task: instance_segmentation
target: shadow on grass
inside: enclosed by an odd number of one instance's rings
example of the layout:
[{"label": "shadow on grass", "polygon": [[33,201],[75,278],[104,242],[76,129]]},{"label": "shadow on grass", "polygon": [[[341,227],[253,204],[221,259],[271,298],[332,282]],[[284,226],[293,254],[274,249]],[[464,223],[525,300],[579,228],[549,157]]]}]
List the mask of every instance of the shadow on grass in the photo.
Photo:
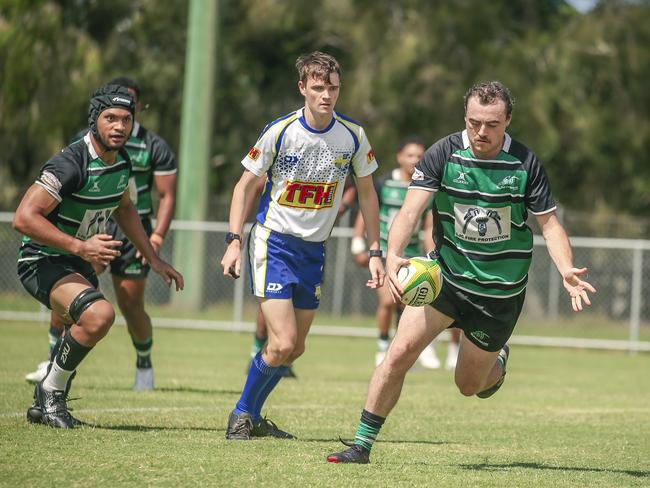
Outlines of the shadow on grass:
[{"label": "shadow on grass", "polygon": [[155,391],[168,392],[183,392],[205,394],[228,395],[241,395],[241,390],[230,390],[208,389],[188,387],[180,386],[175,387],[166,387],[156,388]]},{"label": "shadow on grass", "polygon": [[225,428],[214,428],[190,426],[185,427],[181,426],[164,426],[130,425],[117,425],[93,423],[84,423],[84,427],[106,430],[141,432],[170,431],[198,431],[220,433],[225,433]]},{"label": "shadow on grass", "polygon": [[[375,444],[413,444],[436,445],[450,445],[454,443],[443,441],[414,440],[389,440],[383,439],[375,442]],[[298,440],[304,442],[338,442],[344,445],[340,437],[336,438],[304,438],[298,437]],[[348,443],[353,442],[353,440],[349,440]]]},{"label": "shadow on grass", "polygon": [[490,463],[470,464],[461,464],[460,467],[469,470],[484,471],[495,471],[506,470],[514,468],[518,468],[533,469],[542,471],[546,470],[557,471],[591,472],[598,473],[626,474],[635,477],[643,478],[650,477],[650,471],[625,470],[602,468],[586,467],[564,466],[552,466],[538,463],[528,462],[513,462],[515,463],[495,464]]}]

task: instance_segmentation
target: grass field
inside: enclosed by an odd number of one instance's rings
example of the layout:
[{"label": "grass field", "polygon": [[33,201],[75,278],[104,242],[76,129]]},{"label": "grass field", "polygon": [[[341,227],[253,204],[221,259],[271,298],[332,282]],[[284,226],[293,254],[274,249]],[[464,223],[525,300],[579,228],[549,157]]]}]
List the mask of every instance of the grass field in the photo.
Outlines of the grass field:
[{"label": "grass field", "polygon": [[74,414],[92,426],[67,432],[28,424],[23,417],[33,390],[22,379],[42,358],[47,345],[44,326],[7,322],[0,324],[0,486],[14,487],[41,486],[408,486],[609,487],[650,486],[650,355],[522,347],[512,349],[507,382],[499,393],[489,400],[462,397],[455,389],[451,373],[444,371],[414,371],[408,375],[402,398],[385,425],[372,452],[370,466],[326,464],[325,455],[341,448],[337,436],[352,438],[363,405],[375,346],[373,340],[326,337],[310,337],[307,354],[295,365],[299,379],[282,381],[271,397],[264,412],[281,426],[299,437],[298,442],[261,439],[248,442],[228,442],[223,438],[227,416],[239,396],[251,339],[248,334],[163,329],[156,332],[154,355],[157,391],[142,393],[130,391],[135,359],[124,327],[117,327],[93,351],[81,367],[72,391]]}]

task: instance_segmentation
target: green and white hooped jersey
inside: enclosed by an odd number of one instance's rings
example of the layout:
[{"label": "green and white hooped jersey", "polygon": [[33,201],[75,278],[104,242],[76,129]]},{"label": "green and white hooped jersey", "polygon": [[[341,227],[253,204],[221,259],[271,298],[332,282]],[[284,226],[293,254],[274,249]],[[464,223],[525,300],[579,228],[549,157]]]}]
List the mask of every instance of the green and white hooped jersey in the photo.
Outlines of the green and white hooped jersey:
[{"label": "green and white hooped jersey", "polygon": [[[90,135],[86,134],[84,138],[72,144],[53,157],[42,167],[40,175],[35,183],[49,192],[59,203],[46,218],[61,231],[80,240],[86,240],[96,234],[105,232],[106,222],[117,207],[122,196],[128,187],[131,170],[131,163],[125,151],[120,151],[114,163],[110,165],[103,162],[96,152],[90,140]],[[48,256],[71,255],[67,251],[43,245],[23,235],[18,261],[33,261]]]},{"label": "green and white hooped jersey", "polygon": [[151,193],[154,175],[169,175],[177,173],[177,164],[174,154],[164,140],[156,134],[144,128],[136,120],[130,137],[124,147],[131,160],[132,166],[132,173],[129,184],[129,195],[141,217],[152,215],[153,210]]},{"label": "green and white hooped jersey", "polygon": [[[399,169],[394,169],[389,173],[381,177],[375,184],[375,186],[379,201],[380,221],[380,248],[385,253],[387,249],[388,234],[393,221],[403,204],[409,187],[410,181],[405,182],[401,180]],[[404,256],[408,258],[412,257],[421,256],[424,254],[423,246],[419,237],[421,226],[419,225],[413,234],[407,246],[404,251]],[[422,217],[420,224],[425,219],[426,211]],[[426,207],[428,212],[429,206]]]},{"label": "green and white hooped jersey", "polygon": [[434,192],[434,207],[441,230],[436,241],[440,252],[444,278],[455,286],[472,294],[497,298],[505,298],[517,295],[525,289],[532,256],[533,242],[532,232],[526,223],[528,211],[536,215],[546,214],[556,209],[546,174],[542,164],[532,151],[506,134],[501,152],[492,160],[477,159],[472,153],[467,133],[463,131],[445,137],[429,148],[417,166],[409,189],[419,189]]}]

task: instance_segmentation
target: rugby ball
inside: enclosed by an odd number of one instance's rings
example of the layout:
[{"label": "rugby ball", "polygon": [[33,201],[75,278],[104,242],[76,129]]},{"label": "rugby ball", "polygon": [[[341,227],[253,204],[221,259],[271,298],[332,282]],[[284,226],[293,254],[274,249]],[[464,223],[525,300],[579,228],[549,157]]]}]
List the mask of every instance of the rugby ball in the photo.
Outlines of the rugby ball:
[{"label": "rugby ball", "polygon": [[443,279],[439,263],[437,259],[430,259],[426,257],[415,257],[409,259],[409,264],[400,269],[397,276],[403,291],[401,298],[401,302],[406,305],[418,307],[432,303],[439,294],[442,286]]}]

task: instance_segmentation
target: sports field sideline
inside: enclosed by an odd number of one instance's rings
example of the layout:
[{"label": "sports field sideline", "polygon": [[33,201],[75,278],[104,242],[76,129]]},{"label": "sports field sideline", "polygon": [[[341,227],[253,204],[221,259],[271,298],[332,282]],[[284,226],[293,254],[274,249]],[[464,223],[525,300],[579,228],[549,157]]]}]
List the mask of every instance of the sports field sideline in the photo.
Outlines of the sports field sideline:
[{"label": "sports field sideline", "polygon": [[43,326],[5,321],[0,326],[3,345],[0,365],[0,486],[301,486],[418,486],[607,487],[650,486],[650,355],[514,346],[507,379],[502,391],[487,401],[460,396],[449,372],[416,370],[408,375],[401,401],[388,419],[367,466],[328,464],[325,455],[341,448],[337,437],[352,438],[366,393],[375,347],[375,340],[311,336],[306,354],[296,365],[297,380],[283,380],[264,413],[300,438],[296,441],[262,439],[246,442],[227,442],[224,437],[227,416],[240,393],[250,342],[250,335],[208,331],[158,329],[155,338],[156,392],[138,393],[131,391],[133,356],[125,328],[117,326],[82,365],[72,391],[74,415],[91,425],[82,429],[63,431],[28,424],[23,417],[33,390],[22,378],[42,358],[47,345]]}]

